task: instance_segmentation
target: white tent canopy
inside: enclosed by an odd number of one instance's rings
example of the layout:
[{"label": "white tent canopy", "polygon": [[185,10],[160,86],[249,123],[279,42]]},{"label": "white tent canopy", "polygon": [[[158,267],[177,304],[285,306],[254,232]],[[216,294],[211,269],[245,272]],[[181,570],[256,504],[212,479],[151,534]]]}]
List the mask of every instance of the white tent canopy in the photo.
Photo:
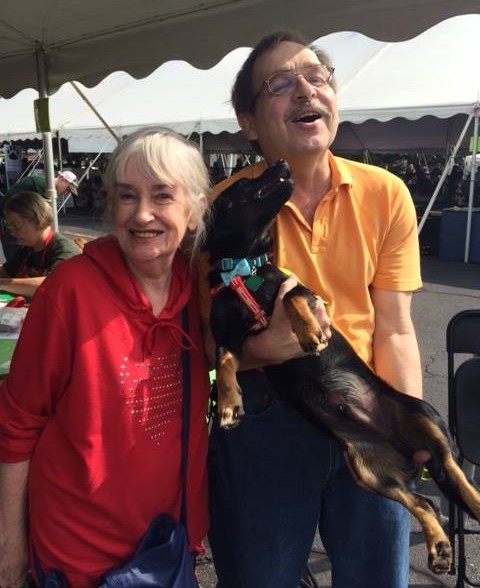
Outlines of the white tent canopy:
[{"label": "white tent canopy", "polygon": [[[480,93],[480,75],[472,63],[480,30],[480,14],[453,17],[435,26],[412,40],[395,43],[376,41],[354,32],[337,32],[320,38],[317,43],[331,56],[335,65],[342,124],[336,146],[340,149],[360,149],[383,150],[409,148],[428,149],[442,149],[455,142]],[[115,72],[93,89],[81,88],[84,93],[119,136],[124,135],[141,126],[157,124],[167,125],[183,133],[236,133],[239,129],[229,102],[229,93],[235,74],[251,49],[239,48],[229,54],[210,70],[199,70],[184,62],[167,62],[145,79],[136,80],[124,72]],[[91,110],[81,99],[69,83],[50,98],[50,128],[69,140],[71,150],[84,151],[110,150],[116,144]],[[37,93],[32,90],[25,90],[10,100],[0,99],[0,139],[23,139],[36,137],[32,103]],[[429,115],[419,123],[412,122]]]},{"label": "white tent canopy", "polygon": [[[391,0],[324,0],[320,7],[317,0],[208,0],[165,0],[161,2],[121,0],[43,0],[3,0],[0,18],[0,96],[11,97],[24,88],[37,88],[41,98],[46,98],[65,82],[75,79],[89,86],[95,85],[112,71],[123,69],[138,77],[146,76],[160,63],[174,59],[182,59],[203,67],[211,65],[229,50],[242,45],[252,44],[265,33],[266,26],[272,29],[293,27],[310,36],[340,30],[360,30],[373,37],[390,40],[410,38],[430,26],[451,16],[479,12],[478,0]],[[42,133],[46,165],[47,195],[51,199],[55,211],[54,228],[58,226],[54,180],[52,137],[48,130]]]},{"label": "white tent canopy", "polygon": [[[112,71],[125,70],[138,78],[147,76],[160,64],[169,60],[181,59],[200,67],[210,67],[235,47],[252,45],[268,31],[284,28],[295,28],[311,38],[336,31],[360,31],[371,37],[387,40],[399,40],[411,38],[433,25],[452,16],[480,12],[478,0],[332,0],[205,0],[201,2],[197,0],[100,0],[2,0],[0,18],[0,96],[9,97],[26,88],[37,88],[51,94],[65,82],[75,79],[88,86],[96,85]],[[41,70],[45,64],[45,80],[39,80],[35,58]]]},{"label": "white tent canopy", "polygon": [[[81,90],[119,136],[126,134],[141,126],[167,123],[183,134],[201,131],[218,133],[224,131],[235,132],[239,129],[228,101],[228,94],[234,73],[249,53],[250,49],[236,49],[210,70],[199,70],[185,62],[175,61],[167,62],[146,78],[137,81],[125,72],[114,72],[92,90],[81,86]],[[98,147],[108,138],[110,146],[115,144],[93,112],[68,82],[50,98],[50,124],[52,131],[58,131],[63,138],[94,141]],[[33,103],[37,93],[33,90],[24,90],[14,98],[9,100],[0,99],[0,139],[20,139],[36,137]]]}]

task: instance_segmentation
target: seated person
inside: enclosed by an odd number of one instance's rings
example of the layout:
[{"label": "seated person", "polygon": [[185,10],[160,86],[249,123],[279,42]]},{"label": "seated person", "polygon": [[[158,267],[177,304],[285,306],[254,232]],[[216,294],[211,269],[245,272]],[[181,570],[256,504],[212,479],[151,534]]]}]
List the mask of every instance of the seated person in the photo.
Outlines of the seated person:
[{"label": "seated person", "polygon": [[54,232],[51,226],[53,218],[53,211],[51,205],[39,194],[35,192],[20,192],[12,197],[5,206],[4,213],[8,228],[21,244],[21,248],[16,252],[12,258],[0,266],[0,291],[31,298],[45,278],[60,262],[82,252],[74,242],[59,234]]},{"label": "seated person", "polygon": [[[48,200],[47,193],[47,183],[45,177],[41,175],[32,175],[23,177],[10,187],[3,197],[0,200],[0,238],[5,259],[9,261],[21,245],[8,229],[5,225],[5,220],[4,211],[7,204],[11,197],[17,193],[29,191],[38,193]],[[76,175],[72,172],[68,170],[61,170],[56,177],[54,187],[58,197],[67,197],[70,192],[74,197],[78,191],[78,181]]]}]

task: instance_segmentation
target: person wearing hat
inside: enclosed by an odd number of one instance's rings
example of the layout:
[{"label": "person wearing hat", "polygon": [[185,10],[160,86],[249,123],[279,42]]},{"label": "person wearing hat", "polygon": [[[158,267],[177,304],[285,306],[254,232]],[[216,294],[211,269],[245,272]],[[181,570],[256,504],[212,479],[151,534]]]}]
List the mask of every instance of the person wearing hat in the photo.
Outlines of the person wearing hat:
[{"label": "person wearing hat", "polygon": [[68,170],[64,170],[59,172],[55,181],[55,186],[58,196],[65,196],[71,193],[75,196],[79,195],[78,194],[78,181],[77,177],[73,172]]},{"label": "person wearing hat", "polygon": [[[4,254],[6,261],[10,261],[21,246],[21,245],[8,229],[5,219],[4,210],[6,205],[13,195],[18,193],[27,191],[39,193],[45,198],[47,186],[45,177],[41,176],[31,175],[20,179],[7,191],[0,201],[0,238]],[[77,195],[79,182],[76,175],[71,170],[65,170],[58,172],[55,181],[55,188],[58,196],[66,196],[70,193]]]}]

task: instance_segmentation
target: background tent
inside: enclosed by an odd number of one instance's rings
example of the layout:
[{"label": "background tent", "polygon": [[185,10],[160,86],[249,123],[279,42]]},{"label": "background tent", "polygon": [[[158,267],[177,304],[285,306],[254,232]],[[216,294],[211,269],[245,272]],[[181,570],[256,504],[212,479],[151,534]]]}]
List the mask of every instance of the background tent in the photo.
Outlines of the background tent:
[{"label": "background tent", "polygon": [[[342,124],[334,146],[337,151],[438,151],[443,153],[456,142],[480,92],[480,75],[471,66],[480,30],[480,15],[467,15],[448,19],[409,41],[394,43],[379,42],[354,32],[338,32],[321,37],[318,42],[332,57],[335,64]],[[136,80],[124,72],[113,73],[93,89],[81,88],[85,94],[119,136],[130,133],[141,125],[165,124],[187,135],[194,133],[207,133],[208,148],[217,151],[240,151],[249,145],[238,136],[231,136],[239,131],[229,100],[229,92],[236,72],[251,50],[241,47],[230,53],[210,70],[199,70],[184,62],[167,62],[145,79]],[[66,84],[50,98],[50,128],[69,140],[70,150],[92,152],[112,149],[116,144],[88,106],[83,102],[71,85]],[[36,137],[32,103],[36,93],[32,90],[25,90],[11,100],[0,100],[0,139],[23,139]],[[469,135],[465,135],[463,146],[467,147]]]},{"label": "background tent", "polygon": [[[297,0],[294,4],[288,0],[212,0],[208,2],[165,0],[161,2],[116,0],[74,2],[70,0],[25,0],[21,4],[12,0],[3,0],[0,22],[0,95],[9,97],[26,87],[38,88],[40,97],[45,98],[64,82],[75,79],[92,86],[110,72],[121,68],[141,77],[149,73],[160,63],[170,59],[181,58],[201,66],[210,65],[228,50],[238,45],[252,43],[263,34],[267,25],[273,29],[286,26],[295,27],[309,35],[343,29],[362,30],[371,35],[388,39],[409,38],[430,25],[455,14],[463,14],[480,10],[477,0],[457,0],[454,4],[447,0],[405,0],[400,6],[397,0],[369,0],[360,4],[353,0],[337,0],[323,3],[318,20],[311,17],[319,12],[318,3],[313,0]],[[55,202],[56,195],[53,189],[53,162],[49,129],[43,133],[49,194]]]},{"label": "background tent", "polygon": [[[163,61],[180,58],[201,66],[211,65],[228,50],[240,45],[252,44],[267,30],[288,27],[296,28],[310,36],[337,30],[360,30],[370,35],[389,40],[411,37],[429,26],[453,15],[480,12],[479,0],[403,0],[365,0],[360,3],[355,0],[325,0],[320,4],[315,0],[211,0],[199,3],[195,0],[165,0],[161,2],[120,0],[83,0],[79,2],[71,0],[25,0],[20,3],[16,0],[3,0],[0,21],[0,96],[10,97],[26,87],[38,88],[40,98],[45,99],[64,82],[75,79],[92,86],[112,71],[122,68],[139,77],[145,76]],[[47,194],[52,200],[56,214],[56,194],[54,186],[52,139],[48,127],[43,127],[43,138],[46,166]],[[54,226],[59,226],[55,215]]]},{"label": "background tent", "polygon": [[[200,70],[182,61],[171,61],[164,64],[148,77],[138,80],[123,72],[114,72],[93,89],[82,86],[81,90],[119,136],[124,135],[141,126],[166,123],[184,134],[201,131],[217,133],[222,131],[235,132],[239,129],[230,106],[228,96],[234,74],[249,53],[249,49],[243,48],[229,54],[212,69]],[[91,148],[81,149],[85,151],[96,151],[105,139],[109,140],[108,146],[113,147],[115,143],[96,116],[70,84],[66,84],[50,98],[50,125],[52,130],[60,132],[61,136],[70,140],[74,149],[76,140],[90,141]],[[0,139],[21,139],[37,137],[32,101],[35,97],[35,90],[25,90],[10,100],[0,99]]]},{"label": "background tent", "polygon": [[[0,20],[0,96],[10,97],[25,88],[44,89],[49,95],[65,82],[75,79],[89,86],[95,85],[112,71],[125,70],[137,77],[144,77],[165,61],[179,59],[187,61],[198,67],[210,67],[235,47],[253,45],[266,31],[289,27],[297,29],[311,38],[332,32],[345,30],[360,31],[371,37],[387,40],[400,40],[410,38],[439,22],[452,16],[480,12],[479,0],[361,0],[251,0],[164,0],[160,1],[144,0],[83,0],[79,2],[75,0],[2,0]],[[37,65],[45,77],[42,81],[37,74]]]}]

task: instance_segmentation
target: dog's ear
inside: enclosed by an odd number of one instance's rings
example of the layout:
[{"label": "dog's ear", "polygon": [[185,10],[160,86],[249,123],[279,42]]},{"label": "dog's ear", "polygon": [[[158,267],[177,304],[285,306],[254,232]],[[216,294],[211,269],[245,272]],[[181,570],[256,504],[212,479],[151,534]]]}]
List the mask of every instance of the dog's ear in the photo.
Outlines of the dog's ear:
[{"label": "dog's ear", "polygon": [[205,217],[206,213],[208,209],[208,203],[207,198],[205,194],[201,194],[199,198],[199,210],[196,215],[192,210],[189,217],[187,226],[188,230],[192,232],[196,230],[202,217]]},{"label": "dog's ear", "polygon": [[258,137],[256,130],[255,122],[253,114],[246,112],[247,113],[242,113],[237,116],[238,123],[248,140],[253,141],[257,141]]}]

